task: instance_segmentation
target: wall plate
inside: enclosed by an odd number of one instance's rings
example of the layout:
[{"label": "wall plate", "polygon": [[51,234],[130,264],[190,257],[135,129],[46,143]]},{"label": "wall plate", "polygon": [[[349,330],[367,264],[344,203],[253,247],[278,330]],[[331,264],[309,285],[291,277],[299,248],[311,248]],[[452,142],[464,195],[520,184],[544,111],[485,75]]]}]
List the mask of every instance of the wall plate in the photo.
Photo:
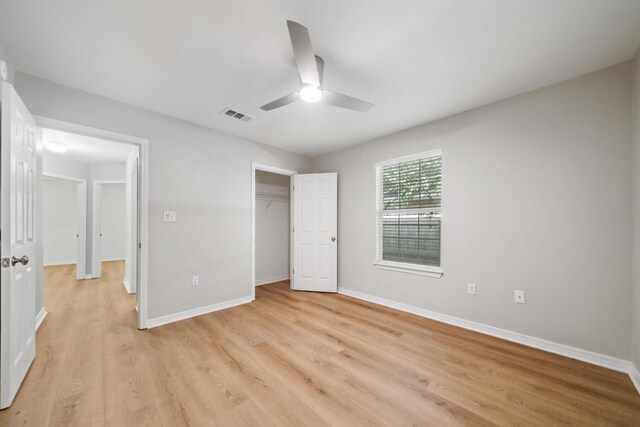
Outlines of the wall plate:
[{"label": "wall plate", "polygon": [[473,295],[477,294],[476,293],[476,285],[472,283],[468,283],[468,294]]},{"label": "wall plate", "polygon": [[176,222],[177,220],[177,215],[176,211],[164,211],[163,216],[164,223],[165,222]]}]

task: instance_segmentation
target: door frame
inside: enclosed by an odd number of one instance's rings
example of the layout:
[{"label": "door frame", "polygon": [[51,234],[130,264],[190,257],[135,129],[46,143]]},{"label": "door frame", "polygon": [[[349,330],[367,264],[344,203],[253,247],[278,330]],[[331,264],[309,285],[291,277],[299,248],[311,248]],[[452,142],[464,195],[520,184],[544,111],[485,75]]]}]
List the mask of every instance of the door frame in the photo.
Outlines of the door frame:
[{"label": "door frame", "polygon": [[[122,143],[139,147],[139,157],[138,194],[138,249],[137,277],[138,329],[147,329],[148,317],[148,269],[149,213],[148,203],[149,191],[149,156],[150,144],[148,139],[81,125],[55,119],[33,115],[39,127],[69,132],[78,134]],[[37,196],[41,199],[41,193]],[[41,218],[37,224],[41,224]]]},{"label": "door frame", "polygon": [[[82,280],[87,279],[86,272],[86,258],[87,228],[86,222],[87,216],[87,180],[65,175],[43,171],[43,177],[69,181],[76,183],[77,199],[77,232],[78,236],[76,262],[76,280]],[[43,212],[43,216],[47,214]]]},{"label": "door frame", "polygon": [[[256,215],[256,171],[258,170],[287,176],[291,177],[299,172],[291,170],[275,167],[268,165],[252,162],[251,167],[251,219],[252,223],[251,242],[252,249],[251,270],[251,278],[252,300],[255,300],[255,290],[256,286],[255,273],[255,255],[256,247],[255,243],[256,235],[255,219]],[[290,286],[293,290],[293,276],[291,272],[294,264],[292,245],[293,233],[291,227],[292,223],[290,219],[289,230],[289,241],[290,239],[289,249],[290,263],[289,268]],[[293,180],[290,178],[290,218],[293,218],[293,205],[292,201],[293,189]]]},{"label": "door frame", "polygon": [[[92,190],[92,258],[92,278],[96,278],[101,277],[101,240],[99,239],[101,226],[102,186],[113,184],[126,186],[127,182],[126,180],[94,180]],[[129,199],[124,202],[129,204]],[[95,274],[100,270],[100,275]],[[127,241],[127,245],[131,244]]]}]

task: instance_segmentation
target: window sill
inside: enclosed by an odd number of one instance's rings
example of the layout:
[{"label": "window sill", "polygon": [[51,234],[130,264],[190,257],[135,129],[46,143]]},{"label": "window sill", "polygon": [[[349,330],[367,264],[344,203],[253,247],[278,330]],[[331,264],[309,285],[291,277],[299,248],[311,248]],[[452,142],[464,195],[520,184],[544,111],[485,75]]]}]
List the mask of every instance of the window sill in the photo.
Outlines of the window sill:
[{"label": "window sill", "polygon": [[441,278],[444,273],[442,269],[438,267],[424,266],[416,265],[405,263],[394,262],[388,261],[375,261],[374,264],[375,267],[381,269],[407,273],[420,275],[437,278]]}]

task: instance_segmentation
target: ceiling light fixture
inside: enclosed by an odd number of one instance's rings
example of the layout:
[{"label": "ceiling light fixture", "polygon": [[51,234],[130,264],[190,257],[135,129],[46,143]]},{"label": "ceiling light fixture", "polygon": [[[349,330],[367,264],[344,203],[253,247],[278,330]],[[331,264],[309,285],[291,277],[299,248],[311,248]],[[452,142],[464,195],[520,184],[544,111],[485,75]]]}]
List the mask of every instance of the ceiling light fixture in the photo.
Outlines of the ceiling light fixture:
[{"label": "ceiling light fixture", "polygon": [[45,147],[50,151],[56,153],[63,153],[67,152],[69,148],[66,144],[60,142],[48,141],[44,143]]},{"label": "ceiling light fixture", "polygon": [[304,85],[300,91],[300,96],[304,101],[309,102],[316,102],[320,100],[322,96],[322,91],[318,87],[311,85]]}]

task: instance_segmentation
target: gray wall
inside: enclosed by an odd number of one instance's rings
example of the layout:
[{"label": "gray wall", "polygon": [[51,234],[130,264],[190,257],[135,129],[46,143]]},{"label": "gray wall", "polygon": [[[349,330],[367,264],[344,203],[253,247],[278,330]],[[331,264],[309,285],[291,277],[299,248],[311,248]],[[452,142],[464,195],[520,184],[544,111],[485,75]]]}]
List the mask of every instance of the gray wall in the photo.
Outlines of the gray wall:
[{"label": "gray wall", "polygon": [[100,229],[100,233],[102,236],[100,240],[100,261],[106,261],[125,260],[127,247],[126,236],[126,184],[108,184],[102,186],[101,198]]},{"label": "gray wall", "polygon": [[635,363],[636,368],[640,370],[640,50],[637,51],[633,63],[632,75],[633,113],[633,168],[634,172],[633,181],[633,200],[634,204],[633,213],[633,301],[632,361]]},{"label": "gray wall", "polygon": [[[16,89],[33,114],[150,139],[149,172],[149,283],[148,307],[150,319],[157,317],[251,295],[251,161],[303,172],[312,169],[310,159],[217,131],[16,72]],[[174,223],[162,222],[163,210],[176,210],[178,221]],[[191,287],[191,275],[200,275],[200,287]],[[214,107],[210,114],[218,114]]]},{"label": "gray wall", "polygon": [[[628,360],[630,356],[632,210],[631,67],[626,63],[431,123],[397,133],[318,158],[314,162],[314,171],[339,173],[339,285],[352,290]],[[375,269],[375,162],[436,148],[443,148],[443,223],[442,264],[445,276],[440,279]],[[527,305],[513,303],[513,289],[526,290]],[[468,281],[477,284],[477,296],[465,293]]]},{"label": "gray wall", "polygon": [[89,180],[89,165],[72,160],[61,155],[52,153],[44,149],[42,160],[44,173],[50,173],[57,174],[84,180]]},{"label": "gray wall", "polygon": [[42,202],[43,206],[43,226],[42,233],[44,253],[44,265],[76,264],[77,260],[78,230],[77,223],[78,219],[77,206],[78,183],[67,180],[45,178],[43,182]]}]

